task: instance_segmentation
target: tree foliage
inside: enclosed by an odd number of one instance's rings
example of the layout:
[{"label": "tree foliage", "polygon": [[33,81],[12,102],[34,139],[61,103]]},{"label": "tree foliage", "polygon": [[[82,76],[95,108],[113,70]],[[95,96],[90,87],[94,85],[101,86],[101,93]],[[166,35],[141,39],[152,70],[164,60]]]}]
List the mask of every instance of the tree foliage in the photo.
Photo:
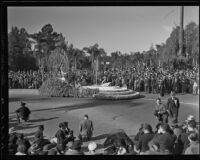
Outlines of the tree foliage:
[{"label": "tree foliage", "polygon": [[9,69],[14,70],[21,70],[36,69],[36,64],[35,60],[31,54],[31,43],[28,37],[28,35],[27,31],[23,28],[19,29],[18,27],[13,27],[12,26],[11,31],[8,35],[8,63]]}]

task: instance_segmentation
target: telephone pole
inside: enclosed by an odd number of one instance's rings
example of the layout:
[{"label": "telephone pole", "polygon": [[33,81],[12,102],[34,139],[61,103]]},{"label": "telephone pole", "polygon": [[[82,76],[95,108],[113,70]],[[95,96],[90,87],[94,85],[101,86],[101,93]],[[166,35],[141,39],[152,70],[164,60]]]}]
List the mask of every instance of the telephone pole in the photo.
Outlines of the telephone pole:
[{"label": "telephone pole", "polygon": [[179,49],[178,56],[182,57],[186,55],[183,53],[183,44],[184,38],[183,31],[184,17],[184,8],[182,5],[180,8],[180,26],[179,41]]}]

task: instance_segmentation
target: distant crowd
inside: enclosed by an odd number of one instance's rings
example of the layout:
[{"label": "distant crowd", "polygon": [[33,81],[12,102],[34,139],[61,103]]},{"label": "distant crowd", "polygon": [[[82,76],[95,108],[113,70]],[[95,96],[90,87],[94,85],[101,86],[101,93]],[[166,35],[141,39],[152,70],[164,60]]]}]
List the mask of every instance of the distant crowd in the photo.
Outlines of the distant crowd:
[{"label": "distant crowd", "polygon": [[[195,95],[199,94],[199,70],[198,68],[182,70],[171,70],[167,69],[163,70],[162,68],[153,68],[143,67],[144,68],[131,67],[122,69],[118,68],[109,68],[103,71],[99,72],[97,82],[99,84],[108,83],[109,81],[111,86],[127,86],[128,89],[131,89],[136,91],[150,93],[154,94],[155,93],[159,93],[162,97],[165,94],[169,94],[173,89],[176,93],[180,93],[184,94],[186,93],[195,94]],[[25,89],[30,88],[37,89],[41,86],[42,82],[42,77],[41,72],[37,71],[16,71],[18,72],[9,71],[8,75],[9,81],[9,88],[23,88]],[[75,87],[75,82],[80,84],[80,86],[91,85],[95,83],[95,77],[92,71],[84,70],[78,70],[75,72],[66,73],[65,78],[71,85]],[[53,76],[52,73],[48,73],[44,72],[44,81],[48,78]],[[61,74],[57,76],[62,76]]]},{"label": "distant crowd", "polygon": [[167,70],[169,69],[164,70],[161,68],[156,68],[158,69],[145,67],[141,68],[133,67],[132,68],[122,69],[109,69],[102,74],[101,77],[103,83],[110,82],[111,82],[111,85],[123,86],[127,86],[127,88],[137,91],[141,92],[144,91],[148,93],[160,93],[162,97],[165,93],[169,94],[172,90],[176,92],[177,93],[189,93],[198,94],[199,90],[199,74],[198,69],[194,68],[195,69],[179,70]]}]

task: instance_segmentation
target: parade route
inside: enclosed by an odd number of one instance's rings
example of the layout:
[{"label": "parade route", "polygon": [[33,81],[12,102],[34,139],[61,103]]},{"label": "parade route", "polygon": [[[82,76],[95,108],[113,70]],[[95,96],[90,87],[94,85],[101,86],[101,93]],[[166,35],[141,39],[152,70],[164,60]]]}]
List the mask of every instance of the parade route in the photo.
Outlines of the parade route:
[{"label": "parade route", "polygon": [[[109,100],[97,100],[89,98],[69,98],[43,97],[39,96],[37,90],[15,90],[9,90],[9,127],[15,126],[18,132],[26,133],[27,136],[32,137],[37,128],[38,125],[43,124],[45,125],[44,135],[48,138],[53,137],[58,129],[58,125],[60,122],[69,121],[69,127],[74,131],[74,135],[77,136],[78,134],[78,125],[84,114],[88,114],[90,119],[94,122],[94,131],[93,140],[98,143],[102,143],[106,136],[109,132],[115,129],[124,129],[126,133],[130,136],[134,136],[137,132],[141,124],[145,122],[150,123],[154,127],[157,121],[153,115],[154,108],[155,104],[155,99],[160,95],[156,94],[147,94],[141,93],[144,98],[135,99],[131,100],[115,101]],[[193,114],[198,120],[199,114],[199,96],[197,96],[186,94],[188,95],[177,95],[181,102],[180,106],[179,119],[180,123],[184,121],[188,114]],[[24,101],[32,112],[30,117],[30,121],[25,125],[16,125],[16,119],[15,114],[13,114],[16,109],[20,107],[20,101]],[[165,95],[162,99],[164,104],[169,96],[169,95]],[[83,144],[87,145],[88,143]]]}]

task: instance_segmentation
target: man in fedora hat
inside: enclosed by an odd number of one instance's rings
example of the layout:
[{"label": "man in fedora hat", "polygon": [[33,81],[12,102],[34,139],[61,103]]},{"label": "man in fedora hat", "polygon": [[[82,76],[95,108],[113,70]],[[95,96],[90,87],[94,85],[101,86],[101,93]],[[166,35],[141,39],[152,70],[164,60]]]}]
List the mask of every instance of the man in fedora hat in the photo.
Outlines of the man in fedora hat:
[{"label": "man in fedora hat", "polygon": [[17,115],[17,116],[18,123],[20,123],[20,119],[24,120],[25,122],[29,120],[29,116],[31,113],[31,112],[27,106],[26,108],[26,103],[22,102],[21,103],[21,107],[15,111]]},{"label": "man in fedora hat", "polygon": [[168,100],[167,103],[167,107],[169,111],[169,116],[172,120],[172,123],[177,123],[178,121],[178,114],[180,105],[179,100],[176,96],[175,98],[175,92],[173,91],[171,92],[171,96]]}]

